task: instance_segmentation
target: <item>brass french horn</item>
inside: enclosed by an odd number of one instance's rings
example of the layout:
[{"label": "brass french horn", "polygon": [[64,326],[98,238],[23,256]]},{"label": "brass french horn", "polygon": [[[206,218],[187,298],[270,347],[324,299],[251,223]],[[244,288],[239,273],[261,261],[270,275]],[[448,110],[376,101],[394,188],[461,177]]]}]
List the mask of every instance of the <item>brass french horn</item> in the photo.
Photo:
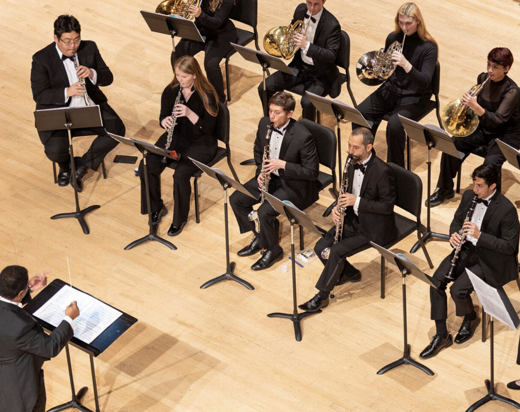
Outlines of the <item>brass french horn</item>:
[{"label": "brass french horn", "polygon": [[[301,34],[305,36],[309,25],[309,23],[306,26],[302,20],[298,20],[291,25],[285,26],[276,26],[269,30],[265,35],[263,41],[264,48],[267,53],[276,57],[281,57],[287,60],[292,59],[299,49],[299,47],[295,45],[294,38],[295,34]],[[312,17],[312,13],[310,13],[310,17]]]},{"label": "brass french horn", "polygon": [[160,3],[157,7],[155,12],[159,14],[172,15],[177,15],[186,19],[194,20],[194,18],[189,12],[189,6],[193,5],[199,7],[202,1],[203,0],[165,0]]}]

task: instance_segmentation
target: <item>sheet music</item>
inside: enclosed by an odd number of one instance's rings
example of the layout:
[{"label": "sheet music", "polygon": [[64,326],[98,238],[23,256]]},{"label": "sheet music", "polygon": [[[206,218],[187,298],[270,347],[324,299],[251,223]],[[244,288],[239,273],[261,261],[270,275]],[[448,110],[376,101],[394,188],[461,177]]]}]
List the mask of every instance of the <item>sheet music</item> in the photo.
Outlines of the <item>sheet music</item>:
[{"label": "sheet music", "polygon": [[50,299],[39,309],[32,315],[56,327],[62,322],[65,315],[65,309],[72,301],[76,301],[81,314],[74,321],[75,324],[74,337],[88,344],[92,343],[95,339],[117,319],[123,314],[121,312],[98,300],[89,295],[65,285]]}]

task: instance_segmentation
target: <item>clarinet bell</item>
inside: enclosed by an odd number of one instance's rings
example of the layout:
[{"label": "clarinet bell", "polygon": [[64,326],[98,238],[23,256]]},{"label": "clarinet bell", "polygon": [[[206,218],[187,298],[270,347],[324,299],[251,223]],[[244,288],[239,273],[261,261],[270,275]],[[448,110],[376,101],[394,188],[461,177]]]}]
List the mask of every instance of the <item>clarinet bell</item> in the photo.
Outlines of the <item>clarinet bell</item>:
[{"label": "clarinet bell", "polygon": [[330,248],[328,247],[324,249],[323,250],[321,253],[321,257],[326,260],[329,258],[330,254]]}]

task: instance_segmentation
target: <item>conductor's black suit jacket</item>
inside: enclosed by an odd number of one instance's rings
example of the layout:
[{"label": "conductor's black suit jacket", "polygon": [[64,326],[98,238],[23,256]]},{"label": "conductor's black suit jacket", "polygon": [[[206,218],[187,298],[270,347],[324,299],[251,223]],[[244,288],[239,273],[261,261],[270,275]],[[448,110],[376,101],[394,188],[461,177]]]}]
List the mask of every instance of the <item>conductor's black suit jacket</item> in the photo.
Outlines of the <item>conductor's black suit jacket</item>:
[{"label": "conductor's black suit jacket", "polygon": [[58,355],[64,346],[73,337],[73,331],[68,322],[64,321],[49,335],[45,333],[42,327],[22,308],[8,302],[0,301],[0,411],[17,412],[32,412],[38,398],[40,384],[43,384],[43,375],[42,366],[45,361]]},{"label": "conductor's black suit jacket", "polygon": [[[65,101],[64,89],[70,86],[66,71],[62,61],[56,49],[56,44],[53,42],[33,55],[31,74],[31,87],[37,110],[67,107],[70,103],[70,97]],[[97,82],[95,86],[89,79],[86,79],[86,91],[95,104],[100,105],[107,102],[107,98],[98,86],[109,86],[113,81],[113,74],[103,60],[94,41],[81,41],[77,52],[80,65],[96,70],[97,74]],[[44,145],[52,134],[52,131],[39,132],[40,139]]]}]

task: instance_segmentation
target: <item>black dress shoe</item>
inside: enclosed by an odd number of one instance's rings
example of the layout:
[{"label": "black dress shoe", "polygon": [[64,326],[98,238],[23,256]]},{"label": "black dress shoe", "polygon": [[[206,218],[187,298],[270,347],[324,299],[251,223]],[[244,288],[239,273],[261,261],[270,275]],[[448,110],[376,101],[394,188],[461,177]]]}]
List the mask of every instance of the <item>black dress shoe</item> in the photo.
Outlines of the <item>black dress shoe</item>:
[{"label": "black dress shoe", "polygon": [[423,359],[431,358],[437,355],[443,348],[447,348],[453,344],[453,339],[450,333],[446,338],[442,338],[437,335],[434,336],[430,344],[420,353],[420,357]]},{"label": "black dress shoe", "polygon": [[263,256],[256,262],[251,266],[251,270],[257,271],[266,269],[270,267],[275,263],[279,261],[283,258],[283,249],[279,247],[279,252],[274,252],[271,250],[267,250]]},{"label": "black dress shoe", "polygon": [[259,238],[255,236],[251,243],[237,252],[237,255],[241,257],[254,255],[255,254],[261,249],[260,244]]},{"label": "black dress shoe", "polygon": [[161,209],[159,211],[155,212],[153,212],[151,216],[152,220],[152,224],[155,225],[159,224],[163,216],[164,216],[167,214],[167,210],[165,206],[163,205]]},{"label": "black dress shoe", "polygon": [[[437,189],[430,197],[430,205],[431,207],[435,207],[439,205],[445,200],[453,198],[455,194],[453,190],[441,188],[437,188]],[[425,201],[425,206],[427,206],[427,201]]]},{"label": "black dress shoe", "polygon": [[[87,166],[82,165],[76,168],[76,170],[77,191],[82,193],[83,188],[83,184],[82,180],[88,170]],[[70,177],[70,182],[73,187],[74,187],[74,181],[72,173]]]},{"label": "black dress shoe", "polygon": [[180,225],[182,226],[174,226],[174,224],[171,225],[167,233],[170,236],[175,236],[179,235],[182,231],[187,222],[184,222]]},{"label": "black dress shoe", "polygon": [[362,278],[361,272],[358,269],[353,275],[349,275],[344,273],[341,274],[336,284],[337,285],[342,285],[348,282],[355,283],[360,282]]},{"label": "black dress shoe", "polygon": [[325,298],[327,299],[323,299],[318,295],[320,294],[316,294],[312,299],[305,303],[298,306],[299,308],[300,309],[309,312],[315,312],[328,306],[329,302],[329,297]]},{"label": "black dress shoe", "polygon": [[459,330],[454,340],[455,344],[461,344],[467,341],[472,337],[474,333],[476,328],[480,322],[480,318],[478,316],[475,320],[469,321],[465,320],[463,321]]},{"label": "black dress shoe", "polygon": [[518,385],[517,385],[516,381],[512,381],[507,384],[507,387],[510,389],[516,390],[520,390],[520,386]]},{"label": "black dress shoe", "polygon": [[71,173],[70,169],[64,169],[60,168],[59,170],[58,177],[58,185],[62,187],[66,186],[68,185],[70,181]]}]

